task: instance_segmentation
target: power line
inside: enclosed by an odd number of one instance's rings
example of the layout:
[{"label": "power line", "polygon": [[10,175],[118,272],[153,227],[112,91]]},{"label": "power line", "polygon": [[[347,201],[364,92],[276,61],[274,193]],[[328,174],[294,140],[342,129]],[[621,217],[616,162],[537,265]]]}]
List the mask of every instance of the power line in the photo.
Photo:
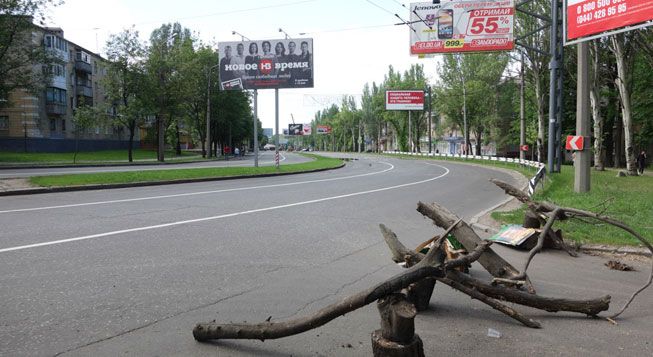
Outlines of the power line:
[{"label": "power line", "polygon": [[396,14],[377,4],[370,0],[364,0],[367,2],[372,5],[389,14],[393,16],[397,15]]}]

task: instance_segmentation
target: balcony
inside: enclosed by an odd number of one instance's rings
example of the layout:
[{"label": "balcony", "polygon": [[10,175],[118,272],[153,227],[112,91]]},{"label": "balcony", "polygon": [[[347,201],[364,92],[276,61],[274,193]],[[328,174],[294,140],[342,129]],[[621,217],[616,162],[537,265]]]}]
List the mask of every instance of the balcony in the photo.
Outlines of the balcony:
[{"label": "balcony", "polygon": [[79,71],[87,73],[92,73],[92,68],[91,64],[88,63],[79,59],[75,61],[75,68],[78,72]]},{"label": "balcony", "polygon": [[93,92],[92,87],[78,84],[76,88],[76,93],[78,96],[93,97]]},{"label": "balcony", "polygon": [[67,109],[65,104],[56,103],[52,102],[48,102],[47,104],[46,102],[46,110],[47,114],[61,115],[65,115],[66,113],[66,109]]}]

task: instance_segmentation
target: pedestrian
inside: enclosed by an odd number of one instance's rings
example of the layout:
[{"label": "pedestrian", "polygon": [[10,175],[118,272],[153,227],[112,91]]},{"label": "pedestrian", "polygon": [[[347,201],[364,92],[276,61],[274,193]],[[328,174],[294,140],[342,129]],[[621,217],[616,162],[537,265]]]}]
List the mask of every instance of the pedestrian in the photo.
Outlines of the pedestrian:
[{"label": "pedestrian", "polygon": [[637,158],[638,172],[641,175],[643,175],[647,157],[646,153],[643,149],[640,154],[639,154]]},{"label": "pedestrian", "polygon": [[234,152],[235,156],[238,157],[240,156],[240,149],[237,147],[235,147]]}]

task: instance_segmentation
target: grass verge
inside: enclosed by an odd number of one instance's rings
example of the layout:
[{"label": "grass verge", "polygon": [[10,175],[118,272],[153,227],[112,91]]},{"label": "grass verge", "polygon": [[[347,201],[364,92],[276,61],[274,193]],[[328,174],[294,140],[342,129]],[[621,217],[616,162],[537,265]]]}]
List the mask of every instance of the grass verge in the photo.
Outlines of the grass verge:
[{"label": "grass verge", "polygon": [[[536,192],[534,198],[541,201],[546,200],[561,206],[577,208],[603,214],[626,223],[648,240],[653,241],[653,182],[653,176],[616,177],[616,171],[591,171],[591,192],[583,193],[575,193],[573,189],[574,181],[574,169],[570,166],[562,166],[560,174],[548,175],[544,189]],[[601,222],[594,222],[573,219],[556,223],[553,228],[561,229],[565,238],[581,243],[617,245],[639,245],[638,241],[623,230]],[[525,207],[513,211],[492,213],[492,217],[499,222],[507,224],[519,224],[523,223]]]},{"label": "grass verge", "polygon": [[161,170],[151,170],[135,172],[121,172],[41,176],[29,178],[33,185],[44,187],[58,187],[103,184],[121,184],[141,182],[154,182],[161,181],[227,177],[299,172],[338,167],[342,164],[341,160],[306,154],[305,156],[315,159],[306,163],[283,165],[277,170],[274,166],[246,167],[231,167]]},{"label": "grass verge", "polygon": [[[37,163],[38,164],[73,164],[74,152],[56,153],[27,153],[5,152],[0,152],[0,165]],[[128,150],[107,150],[105,151],[79,152],[76,158],[76,164],[84,163],[115,162],[127,162],[128,158]],[[133,154],[133,160],[157,160],[157,152],[154,150],[150,150],[134,149]],[[183,151],[181,157],[191,157],[198,156],[197,153]],[[164,155],[168,158],[180,158],[172,151],[166,151]]]}]

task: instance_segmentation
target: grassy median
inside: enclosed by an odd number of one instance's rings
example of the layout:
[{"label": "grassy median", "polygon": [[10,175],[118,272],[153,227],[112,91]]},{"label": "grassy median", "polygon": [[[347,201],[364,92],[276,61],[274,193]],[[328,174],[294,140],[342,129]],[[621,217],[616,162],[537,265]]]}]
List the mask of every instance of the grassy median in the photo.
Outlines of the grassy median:
[{"label": "grassy median", "polygon": [[305,163],[282,165],[277,170],[274,166],[246,167],[231,167],[209,168],[161,170],[150,170],[134,172],[119,172],[61,175],[31,177],[30,182],[34,185],[44,187],[54,187],[109,184],[124,184],[129,183],[197,179],[271,174],[280,173],[290,173],[332,168],[342,165],[342,160],[306,154],[306,156],[315,160]]},{"label": "grassy median", "polygon": [[[574,183],[574,170],[572,166],[562,166],[561,173],[548,176],[543,190],[536,191],[535,200],[546,200],[561,206],[577,208],[603,214],[624,222],[649,241],[653,241],[653,176],[616,177],[616,171],[591,171],[591,188],[589,193],[575,193],[573,189]],[[554,227],[562,230],[564,238],[583,243],[619,245],[639,245],[638,241],[623,230],[601,222],[583,221],[575,219],[564,221],[556,222]],[[522,224],[525,208],[520,209],[508,212],[496,212],[492,214],[493,218],[503,223]]]},{"label": "grassy median", "polygon": [[[74,152],[54,153],[30,153],[10,152],[0,151],[0,165],[21,164],[33,164],[46,165],[50,164],[54,165],[69,164],[73,164]],[[76,164],[90,163],[101,163],[124,162],[128,162],[128,152],[125,148],[124,150],[113,150],[82,152],[78,152],[75,161]],[[133,159],[136,161],[156,161],[157,157],[156,150],[133,149]],[[189,159],[195,157],[201,157],[200,153],[183,151],[181,156],[176,156],[174,151],[166,151],[165,156],[169,159]]]}]

